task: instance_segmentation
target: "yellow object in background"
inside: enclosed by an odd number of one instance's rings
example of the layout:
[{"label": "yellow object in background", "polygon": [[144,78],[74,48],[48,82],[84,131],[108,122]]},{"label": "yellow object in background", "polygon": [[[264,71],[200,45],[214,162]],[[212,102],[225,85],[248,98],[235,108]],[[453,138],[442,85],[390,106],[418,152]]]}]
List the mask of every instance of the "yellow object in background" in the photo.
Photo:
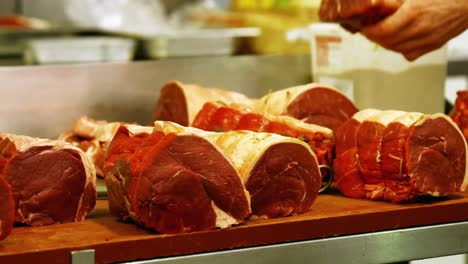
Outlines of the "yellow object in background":
[{"label": "yellow object in background", "polygon": [[231,10],[235,12],[242,18],[244,26],[261,28],[262,32],[260,36],[252,40],[251,47],[255,53],[264,54],[306,54],[310,53],[310,44],[306,42],[291,42],[286,39],[286,35],[288,31],[295,28],[306,27],[311,23],[319,21],[318,14],[318,9],[320,5],[320,0],[233,0],[231,3]]},{"label": "yellow object in background", "polygon": [[231,6],[233,10],[261,10],[278,9],[287,10],[305,8],[317,8],[320,4],[320,0],[232,0]]}]

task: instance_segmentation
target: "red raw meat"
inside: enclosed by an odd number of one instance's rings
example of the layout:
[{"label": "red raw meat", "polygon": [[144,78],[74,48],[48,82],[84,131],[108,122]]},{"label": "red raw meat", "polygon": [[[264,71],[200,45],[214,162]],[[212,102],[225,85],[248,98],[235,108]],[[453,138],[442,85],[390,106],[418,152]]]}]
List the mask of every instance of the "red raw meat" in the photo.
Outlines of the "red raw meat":
[{"label": "red raw meat", "polygon": [[154,130],[166,133],[177,133],[198,135],[214,144],[234,166],[238,171],[246,190],[250,193],[252,210],[254,215],[271,218],[276,217],[300,214],[309,210],[318,195],[322,180],[316,157],[309,146],[301,140],[270,133],[260,133],[248,131],[232,131],[221,133],[209,132],[193,128],[182,127],[170,122],[156,121]]},{"label": "red raw meat", "polygon": [[336,89],[332,87],[324,85],[311,83],[311,84],[303,85],[277,91],[269,94],[263,97],[255,104],[254,109],[256,113],[268,113],[272,115],[287,115],[303,121],[309,123],[329,128],[336,132],[336,129],[358,111],[357,107],[346,96]]},{"label": "red raw meat", "polygon": [[178,135],[174,133],[164,134],[160,132],[133,134],[127,127],[121,126],[117,132],[109,147],[105,165],[106,181],[109,191],[109,201],[111,212],[115,215],[125,218],[131,218],[148,228],[152,228],[162,233],[178,233],[212,229],[217,226],[224,227],[242,222],[250,213],[249,203],[240,178],[237,172],[216,148],[211,143],[200,137],[192,135]]},{"label": "red raw meat", "polygon": [[248,130],[256,132],[263,132],[274,133],[290,137],[298,138],[308,143],[316,155],[320,164],[332,164],[334,142],[332,131],[324,128],[307,124],[295,119],[284,116],[266,116],[229,106],[218,103],[207,102],[197,115],[193,121],[192,126],[198,128],[209,131],[215,131]]},{"label": "red raw meat", "polygon": [[238,104],[250,107],[255,103],[255,99],[251,99],[240,93],[214,88],[207,88],[196,85],[185,84],[175,81],[173,81],[166,84],[161,88],[159,97],[153,115],[153,120],[155,121],[159,120],[176,122],[181,125],[187,126],[191,124],[196,115],[206,102],[222,102],[228,104]]},{"label": "red raw meat", "polygon": [[15,205],[11,189],[9,185],[2,175],[0,173],[0,241],[6,238],[11,233],[15,219]]},{"label": "red raw meat", "polygon": [[407,201],[421,195],[441,196],[456,192],[465,190],[468,183],[468,176],[466,168],[466,142],[463,136],[451,119],[442,114],[430,115],[425,115],[418,113],[408,113],[397,111],[378,111],[370,109],[359,112],[337,130],[336,143],[335,177],[340,190],[345,196],[397,202]]},{"label": "red raw meat", "polygon": [[16,221],[34,226],[84,220],[94,207],[96,199],[96,178],[94,166],[81,150],[65,142],[40,139],[0,133],[0,152],[4,155],[0,158],[2,165],[2,172],[11,187],[16,209]]}]

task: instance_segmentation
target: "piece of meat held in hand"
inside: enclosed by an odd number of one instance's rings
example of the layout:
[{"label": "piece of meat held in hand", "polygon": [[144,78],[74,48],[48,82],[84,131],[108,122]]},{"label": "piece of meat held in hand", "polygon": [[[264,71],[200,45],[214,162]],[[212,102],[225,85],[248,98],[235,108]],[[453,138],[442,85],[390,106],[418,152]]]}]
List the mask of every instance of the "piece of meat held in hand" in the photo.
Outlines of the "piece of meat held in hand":
[{"label": "piece of meat held in hand", "polygon": [[267,114],[261,115],[245,109],[241,109],[235,106],[230,106],[219,103],[208,102],[202,108],[193,121],[192,126],[201,129],[209,131],[217,131],[248,130],[256,132],[267,132],[300,139],[307,143],[315,153],[320,164],[332,165],[333,159],[333,153],[334,143],[333,132],[328,128],[306,123],[288,116],[275,116]]},{"label": "piece of meat held in hand", "polygon": [[339,189],[345,196],[395,202],[409,201],[418,196],[426,195],[435,196],[441,196],[465,190],[468,183],[468,178],[466,168],[466,143],[464,137],[450,118],[442,114],[430,115],[397,111],[383,111],[368,109],[357,113],[341,127],[337,130],[336,143],[335,177]]},{"label": "piece of meat held in hand", "polygon": [[95,165],[97,176],[104,177],[103,169],[104,163],[104,158],[107,147],[117,130],[122,123],[118,122],[109,122],[101,120],[95,120],[86,116],[81,116],[74,124],[70,132],[61,134],[58,139],[70,143],[83,150],[88,157]]},{"label": "piece of meat held in hand", "polygon": [[270,218],[301,214],[310,209],[318,195],[322,179],[316,157],[309,146],[301,140],[269,133],[260,133],[248,131],[233,131],[221,133],[208,132],[193,128],[182,127],[170,122],[156,121],[155,130],[166,133],[178,133],[199,135],[216,145],[231,162],[239,173],[243,183],[250,195],[252,212],[256,217]]},{"label": "piece of meat held in hand", "polygon": [[251,107],[255,101],[240,93],[214,88],[205,88],[197,85],[185,84],[176,81],[172,81],[164,85],[161,89],[158,101],[155,109],[153,113],[153,120],[172,121],[184,126],[189,126],[197,114],[206,102],[214,102],[218,101],[227,104],[239,104],[247,107]]},{"label": "piece of meat held in hand", "polygon": [[357,107],[346,96],[336,89],[332,87],[324,85],[311,83],[311,84],[303,85],[277,91],[269,94],[261,98],[254,106],[254,111],[261,114],[267,113],[273,115],[287,115],[308,123],[330,128],[334,131],[354,114],[358,111]]},{"label": "piece of meat held in hand", "polygon": [[405,0],[322,0],[319,12],[319,16],[322,21],[337,22],[342,23],[344,27],[352,31],[358,31],[361,27],[375,23],[381,20],[387,16],[395,12]]},{"label": "piece of meat held in hand", "polygon": [[96,177],[94,165],[86,156],[83,151],[68,143],[61,141],[57,141],[0,133],[0,142],[3,165],[2,172],[11,187],[16,207],[16,221],[27,225],[36,226],[84,220],[95,206],[96,198]]},{"label": "piece of meat held in hand", "polygon": [[449,115],[459,127],[465,137],[465,139],[468,139],[468,90],[464,90],[462,91],[458,91],[457,93],[457,97],[455,102],[455,106],[452,109]]},{"label": "piece of meat held in hand", "polygon": [[145,227],[154,229],[161,233],[182,233],[196,231],[209,230],[217,227],[224,228],[241,223],[251,214],[248,194],[245,189],[238,173],[230,162],[216,146],[201,136],[189,133],[165,133],[147,128],[126,125],[119,128],[108,149],[105,168],[106,175],[105,179],[109,192],[109,206],[112,214],[124,218],[131,218]]},{"label": "piece of meat held in hand", "polygon": [[5,239],[8,235],[9,236],[13,228],[13,225],[15,221],[15,206],[13,197],[11,189],[8,183],[0,172],[0,241]]}]

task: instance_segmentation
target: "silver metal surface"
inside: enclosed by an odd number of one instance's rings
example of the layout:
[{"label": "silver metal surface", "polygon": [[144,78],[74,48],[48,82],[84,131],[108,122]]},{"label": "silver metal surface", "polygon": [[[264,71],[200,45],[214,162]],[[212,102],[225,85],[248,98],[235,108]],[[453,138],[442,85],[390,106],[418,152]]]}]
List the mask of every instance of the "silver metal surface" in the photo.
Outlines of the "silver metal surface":
[{"label": "silver metal surface", "polygon": [[371,233],[290,243],[273,245],[192,255],[133,262],[135,264],[159,264],[163,263],[180,264],[193,264],[218,263],[222,264],[249,263],[259,264],[264,263],[286,263],[291,264],[314,263],[383,263],[396,262],[451,255],[468,253],[468,221],[459,223],[447,224]]},{"label": "silver metal surface", "polygon": [[111,121],[135,122],[144,125],[150,124],[152,113],[162,85],[171,80],[178,80],[189,83],[195,83],[206,86],[224,88],[242,92],[253,97],[258,97],[270,91],[308,82],[310,81],[310,71],[309,56],[250,56],[228,57],[212,57],[115,64],[94,64],[18,67],[0,67],[0,131],[39,137],[55,138],[61,133],[68,130],[79,116],[85,114],[97,119],[105,119]]},{"label": "silver metal surface", "polygon": [[143,41],[142,45],[147,57],[156,59],[163,58],[216,55],[231,55],[238,49],[239,38],[252,37],[258,37],[262,31],[258,28],[221,28],[219,29],[200,29],[185,31],[177,31],[171,32],[154,37],[143,37]]},{"label": "silver metal surface", "polygon": [[72,251],[71,254],[71,264],[94,264],[95,262],[95,251],[94,249],[90,249],[88,250]]}]

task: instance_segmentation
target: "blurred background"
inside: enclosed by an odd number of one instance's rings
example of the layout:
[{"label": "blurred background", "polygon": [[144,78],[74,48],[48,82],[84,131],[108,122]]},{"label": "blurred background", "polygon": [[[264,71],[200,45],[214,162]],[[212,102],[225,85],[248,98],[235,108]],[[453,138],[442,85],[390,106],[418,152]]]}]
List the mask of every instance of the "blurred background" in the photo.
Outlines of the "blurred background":
[{"label": "blurred background", "polygon": [[287,32],[293,29],[304,27],[311,23],[318,21],[317,12],[320,0],[264,0],[260,1],[198,0],[56,0],[1,0],[0,8],[0,65],[9,65],[66,63],[143,60],[176,57],[254,54],[305,54],[309,52],[309,45],[307,41],[298,41],[287,37]]}]

